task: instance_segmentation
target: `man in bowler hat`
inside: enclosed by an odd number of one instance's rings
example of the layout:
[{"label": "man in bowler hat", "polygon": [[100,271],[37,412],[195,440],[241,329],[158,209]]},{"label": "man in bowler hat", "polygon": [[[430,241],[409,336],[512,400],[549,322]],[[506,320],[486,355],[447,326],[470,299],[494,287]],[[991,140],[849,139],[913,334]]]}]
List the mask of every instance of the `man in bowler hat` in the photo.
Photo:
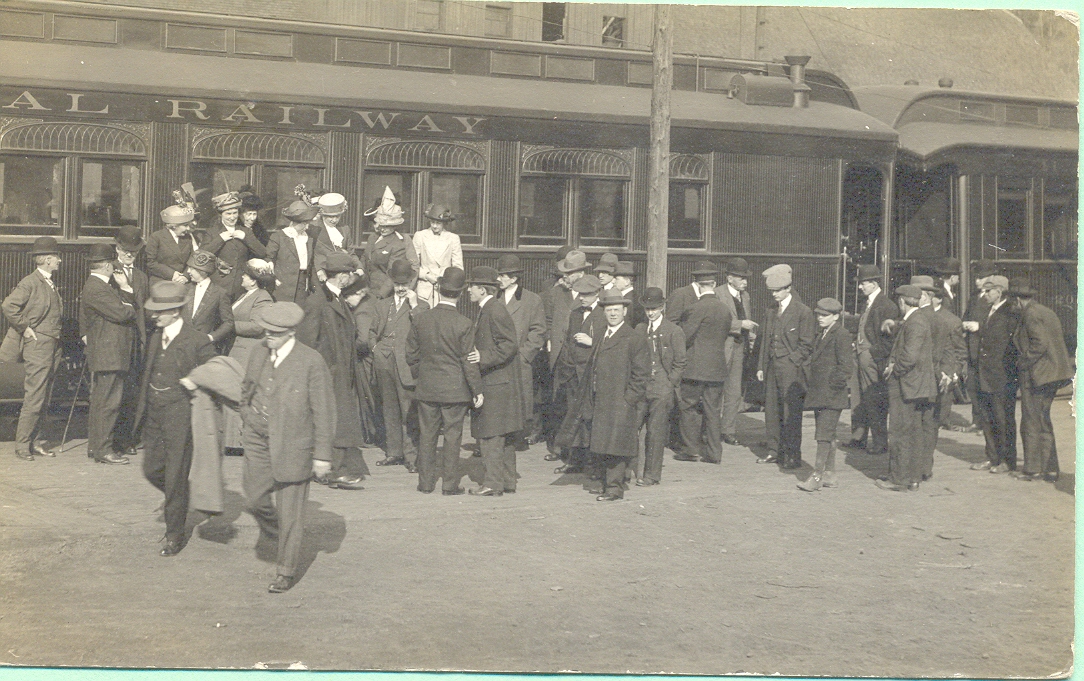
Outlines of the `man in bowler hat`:
[{"label": "man in bowler hat", "polygon": [[750,318],[751,306],[747,285],[752,272],[745,259],[735,258],[726,263],[725,274],[727,283],[726,287],[717,289],[717,293],[731,315],[731,326],[726,342],[726,354],[729,358],[727,368],[727,375],[724,386],[721,428],[723,442],[729,445],[739,445],[736,435],[736,424],[743,400],[742,382],[745,355],[755,341],[758,324]]},{"label": "man in bowler hat", "polygon": [[120,276],[133,288],[133,302],[136,312],[136,335],[129,353],[131,360],[125,379],[120,408],[113,434],[113,445],[116,451],[128,455],[136,455],[140,437],[134,428],[134,415],[137,407],[147,338],[153,330],[143,305],[149,297],[150,283],[148,275],[134,264],[138,256],[145,247],[141,228],[137,226],[124,226],[119,229],[115,237],[117,261],[118,266],[114,275],[114,286],[119,289]]},{"label": "man in bowler hat", "polygon": [[39,429],[39,416],[51,391],[52,380],[61,357],[60,339],[63,305],[54,276],[61,262],[57,241],[51,237],[38,237],[29,252],[36,269],[21,280],[0,305],[9,327],[0,347],[0,361],[14,362],[20,359],[25,363],[24,396],[16,429],[15,456],[21,460],[34,461],[34,455],[52,457],[55,453],[35,442]]},{"label": "man in bowler hat", "polygon": [[538,421],[541,413],[541,401],[536,405],[536,397],[534,375],[548,372],[548,367],[538,366],[538,356],[546,341],[546,325],[544,305],[539,295],[524,288],[522,284],[523,268],[519,257],[514,254],[504,254],[499,258],[496,278],[501,290],[495,299],[506,308],[516,328],[518,350],[517,363],[520,382],[520,399],[524,420],[524,430],[517,442],[517,451],[525,451],[527,447],[527,436],[539,429]]},{"label": "man in bowler hat", "polygon": [[637,333],[643,334],[647,339],[647,348],[650,354],[650,369],[644,400],[640,402],[636,425],[643,425],[646,419],[646,431],[644,440],[643,461],[637,465],[637,486],[651,486],[661,482],[664,449],[669,437],[669,422],[670,412],[677,400],[681,380],[686,364],[686,343],[684,333],[680,327],[665,318],[664,313],[666,300],[661,289],[657,287],[648,287],[645,292],[641,302],[648,320],[636,328]]},{"label": "man in bowler hat", "polygon": [[[442,495],[459,495],[465,490],[459,485],[458,465],[463,423],[468,407],[479,409],[484,406],[483,385],[478,363],[469,361],[468,357],[473,352],[474,332],[473,324],[455,308],[466,285],[466,275],[461,268],[448,267],[438,285],[440,300],[436,306],[419,314],[410,328],[407,346],[407,360],[418,383],[416,389],[420,436],[418,452],[418,491],[427,494],[434,491],[438,477],[442,479]],[[441,455],[437,457],[437,440],[442,434],[444,439]]]},{"label": "man in bowler hat", "polygon": [[299,565],[304,521],[304,507],[311,477],[326,477],[330,469],[335,413],[332,377],[320,353],[296,341],[295,329],[305,316],[302,308],[293,302],[275,302],[257,313],[256,321],[264,330],[264,343],[252,349],[242,386],[240,408],[244,429],[244,458],[243,487],[249,510],[257,520],[262,536],[277,541],[276,577],[267,590],[272,593],[282,593],[293,586]]}]

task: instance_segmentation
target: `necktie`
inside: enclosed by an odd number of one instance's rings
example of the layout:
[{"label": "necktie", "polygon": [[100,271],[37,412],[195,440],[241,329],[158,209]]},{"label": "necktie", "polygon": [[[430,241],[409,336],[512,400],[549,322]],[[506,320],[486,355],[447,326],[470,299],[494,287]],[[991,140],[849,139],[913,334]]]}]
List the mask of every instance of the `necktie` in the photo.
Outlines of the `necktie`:
[{"label": "necktie", "polygon": [[744,308],[741,299],[740,295],[733,297],[736,311],[738,318],[743,320],[746,318]]},{"label": "necktie", "polygon": [[127,266],[124,269],[125,276],[128,282],[130,283],[132,279],[132,268]]}]

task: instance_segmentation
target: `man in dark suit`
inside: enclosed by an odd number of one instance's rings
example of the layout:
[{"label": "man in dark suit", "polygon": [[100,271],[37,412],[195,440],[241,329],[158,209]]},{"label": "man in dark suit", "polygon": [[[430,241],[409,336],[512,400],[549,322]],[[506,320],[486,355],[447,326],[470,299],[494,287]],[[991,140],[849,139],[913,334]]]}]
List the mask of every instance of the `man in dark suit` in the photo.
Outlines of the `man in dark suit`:
[{"label": "man in dark suit", "polygon": [[642,426],[646,420],[646,428],[642,461],[637,464],[637,486],[650,486],[660,483],[665,448],[669,435],[669,419],[671,410],[675,403],[686,364],[686,343],[684,333],[681,328],[664,317],[665,298],[661,289],[656,287],[648,287],[641,302],[648,320],[636,328],[637,332],[645,335],[650,356],[650,371],[644,400],[640,402],[636,422],[637,426]]},{"label": "man in dark suit", "polygon": [[567,404],[564,394],[557,393],[557,365],[566,338],[571,310],[575,307],[578,294],[571,290],[575,281],[584,276],[586,270],[590,265],[582,252],[566,246],[559,249],[555,265],[556,282],[542,293],[542,297],[546,321],[547,335],[546,347],[547,361],[545,380],[545,397],[543,414],[542,435],[547,443],[548,454],[544,458],[548,461],[556,461],[562,458],[559,448],[555,444],[555,438],[565,414]]},{"label": "man in dark suit", "polygon": [[634,281],[636,274],[634,263],[628,261],[618,261],[614,274],[614,284],[613,289],[617,291],[625,298],[630,301],[625,322],[629,324],[634,328],[647,321],[646,313],[640,302],[640,295],[634,288]]},{"label": "man in dark suit", "polygon": [[992,473],[1003,473],[1016,470],[1017,457],[1016,444],[1016,395],[1018,386],[1017,365],[1017,349],[1013,342],[1020,319],[1019,312],[1007,300],[1008,279],[1001,275],[992,275],[983,282],[983,296],[989,306],[986,319],[982,321],[978,331],[977,391],[974,400],[981,412],[986,445],[987,461],[973,465],[972,470],[987,470]]},{"label": "man in dark suit", "polygon": [[589,451],[589,443],[584,430],[574,425],[581,422],[580,416],[581,404],[585,395],[584,386],[588,365],[593,354],[595,338],[605,330],[606,323],[602,308],[597,303],[602,286],[601,281],[593,275],[584,275],[576,280],[572,287],[579,304],[570,311],[566,334],[558,360],[555,378],[555,391],[558,400],[567,406],[554,444],[561,448],[566,462],[555,469],[554,474],[582,473]]},{"label": "man in dark suit", "polygon": [[[983,429],[983,414],[975,399],[978,387],[979,330],[989,311],[989,305],[982,293],[982,286],[987,278],[997,273],[996,262],[989,260],[980,260],[973,263],[971,268],[975,289],[969,299],[966,312],[962,318],[968,354],[968,369],[965,383],[968,394],[971,398],[972,412],[972,424],[964,430],[974,432]],[[994,454],[987,450],[987,457],[992,458]]]},{"label": "man in dark suit", "polygon": [[518,350],[516,363],[518,367],[521,406],[523,411],[524,429],[516,444],[517,451],[525,451],[528,445],[527,436],[539,430],[538,421],[541,411],[541,404],[536,404],[533,375],[537,356],[546,343],[546,326],[544,305],[539,295],[524,288],[521,283],[523,268],[519,258],[514,253],[500,256],[497,269],[497,280],[500,286],[500,293],[495,299],[506,308],[516,328]]},{"label": "man in dark suit", "polygon": [[840,320],[843,309],[841,303],[833,298],[822,298],[817,303],[815,313],[819,328],[814,347],[803,369],[807,390],[804,401],[804,408],[813,410],[815,417],[815,437],[817,448],[813,473],[804,482],[797,484],[800,490],[813,492],[825,487],[836,487],[834,440],[841,411],[848,407],[848,385],[854,366],[853,339]]},{"label": "man in dark suit", "polygon": [[151,299],[143,306],[150,311],[157,328],[149,340],[136,419],[137,428],[142,427],[144,446],[143,472],[149,482],[165,494],[164,515],[166,527],[165,544],[159,554],[163,556],[174,556],[182,550],[186,542],[185,524],[189,503],[189,475],[192,459],[191,409],[188,388],[194,388],[195,383],[187,386],[183,383],[190,372],[216,355],[211,341],[183,317],[182,310],[190,295],[185,285],[178,282],[159,281],[151,286]]},{"label": "man in dark suit", "polygon": [[955,315],[959,312],[958,296],[956,290],[960,282],[961,264],[957,258],[946,257],[936,265],[935,272],[941,280],[939,284],[942,302],[942,308]]},{"label": "man in dark suit", "polygon": [[922,466],[925,420],[931,418],[933,400],[938,393],[934,378],[932,336],[929,317],[918,310],[922,292],[917,286],[905,285],[895,289],[902,320],[894,325],[895,339],[884,374],[889,383],[890,424],[889,443],[889,476],[875,481],[878,487],[892,491],[913,491],[918,489],[922,476]]},{"label": "man in dark suit", "polygon": [[[463,494],[457,469],[462,438],[463,420],[469,407],[480,408],[484,405],[483,386],[478,364],[467,360],[473,349],[473,324],[455,308],[466,285],[465,273],[458,267],[448,267],[439,282],[440,301],[435,307],[419,314],[410,328],[407,346],[407,360],[418,383],[416,389],[420,434],[418,453],[418,491],[428,494],[434,491],[438,477],[442,477],[442,494],[447,495]],[[436,452],[437,440],[441,434],[445,438],[439,463]]]},{"label": "man in dark suit", "polygon": [[636,419],[646,388],[650,372],[650,362],[646,335],[637,333],[624,319],[630,302],[616,291],[610,290],[599,299],[607,326],[596,336],[593,354],[586,379],[586,387],[591,397],[582,403],[586,410],[581,416],[589,425],[589,447],[592,454],[600,459],[603,470],[601,493],[595,498],[599,501],[614,501],[622,499],[625,491],[628,460],[636,458],[638,450],[638,431]]},{"label": "man in dark suit", "polygon": [[122,277],[133,288],[133,302],[136,312],[136,334],[130,352],[131,361],[125,376],[120,409],[113,432],[113,445],[117,452],[130,456],[136,454],[139,441],[139,436],[134,427],[134,415],[137,407],[147,338],[154,331],[143,305],[149,297],[150,283],[148,275],[134,265],[139,253],[145,246],[141,229],[136,226],[124,226],[119,229],[115,237],[118,268],[114,274],[114,286]]},{"label": "man in dark suit", "polygon": [[219,354],[227,353],[232,342],[234,331],[234,322],[232,304],[228,292],[210,280],[211,273],[215,271],[217,260],[214,255],[204,251],[197,250],[190,256],[186,269],[186,274],[190,284],[191,296],[183,311],[185,318],[194,329],[208,336]]},{"label": "man in dark suit", "polygon": [[892,336],[882,331],[885,320],[899,318],[899,308],[882,290],[880,283],[883,277],[877,265],[858,265],[857,287],[866,298],[866,305],[859,318],[855,346],[858,395],[852,395],[851,425],[852,431],[850,441],[841,446],[866,450],[869,454],[877,456],[888,452],[888,426],[887,422],[889,410],[888,385],[884,377],[884,371],[892,346]]},{"label": "man in dark suit", "polygon": [[189,206],[171,205],[160,212],[161,219],[165,223],[165,227],[150,234],[147,241],[147,264],[152,284],[158,281],[172,281],[187,284],[186,267],[192,253],[198,249],[198,243],[191,231],[196,219],[193,209]]},{"label": "man in dark suit", "polygon": [[939,428],[949,429],[956,388],[966,372],[967,352],[961,319],[944,306],[945,290],[940,281],[935,280],[928,292],[931,302],[930,306],[934,340],[935,372],[939,393],[935,403],[928,438],[926,464],[928,468],[927,474],[932,473],[933,454],[937,442]]},{"label": "man in dark suit", "polygon": [[330,253],[323,264],[327,279],[306,299],[304,306],[305,317],[296,330],[297,340],[315,350],[322,356],[331,373],[336,412],[330,475],[326,478],[317,478],[317,482],[333,488],[348,490],[362,490],[361,482],[369,472],[360,448],[365,444],[365,435],[361,426],[360,399],[354,368],[357,328],[352,315],[341,295],[342,289],[350,285],[355,277],[355,265],[351,255],[344,253]]},{"label": "man in dark suit", "polygon": [[726,353],[729,358],[727,376],[724,387],[721,428],[723,442],[729,445],[739,445],[736,436],[736,424],[743,400],[742,381],[746,351],[751,349],[756,339],[757,323],[750,318],[751,304],[747,290],[748,278],[753,274],[745,259],[735,258],[726,263],[727,286],[716,291],[731,315],[731,328],[726,340]]},{"label": "man in dark suit", "polygon": [[0,361],[13,362],[21,360],[25,363],[24,396],[16,428],[15,456],[21,460],[34,461],[34,455],[52,457],[56,454],[35,442],[39,429],[39,416],[51,391],[52,380],[61,357],[60,337],[63,305],[54,276],[61,262],[57,241],[51,237],[38,237],[29,252],[36,269],[21,280],[0,306],[9,327],[0,347]]},{"label": "man in dark suit", "polygon": [[666,312],[666,319],[680,326],[692,305],[700,298],[700,292],[695,278],[702,276],[711,275],[717,278],[718,274],[718,268],[712,262],[706,260],[696,262],[692,273],[693,281],[689,284],[672,291],[667,299]]},{"label": "man in dark suit", "polygon": [[792,290],[792,271],[789,265],[782,264],[769,267],[763,274],[775,305],[767,310],[757,379],[765,382],[765,417],[768,453],[756,461],[760,463],[779,463],[783,469],[795,469],[801,467],[801,425],[804,397],[800,368],[806,361],[813,348],[817,326],[813,313]]},{"label": "man in dark suit", "polygon": [[702,273],[696,276],[700,297],[689,309],[684,321],[679,325],[685,338],[687,358],[680,389],[680,430],[683,450],[674,459],[685,461],[701,461],[717,464],[721,463],[721,415],[723,390],[728,373],[727,339],[731,331],[732,318],[728,310],[715,291],[717,273],[712,274]]},{"label": "man in dark suit", "polygon": [[90,275],[80,295],[79,318],[80,335],[86,346],[86,360],[91,386],[88,422],[88,456],[102,464],[128,464],[129,459],[114,452],[113,431],[120,408],[127,375],[134,363],[131,352],[138,338],[138,326],[142,323],[134,303],[134,289],[121,274],[116,275],[117,290],[111,285],[114,279],[114,250],[109,244],[94,244],[87,256],[90,267]]},{"label": "man in dark suit", "polygon": [[1013,339],[1017,351],[1022,414],[1020,429],[1023,443],[1023,470],[1017,477],[1024,481],[1042,478],[1056,483],[1060,471],[1050,411],[1053,400],[1058,390],[1071,382],[1074,373],[1067,350],[1060,320],[1051,309],[1034,301],[1036,292],[1026,279],[1012,279],[1008,293],[1015,297],[1019,304],[1021,320]]},{"label": "man in dark suit", "polygon": [[411,286],[414,273],[409,261],[400,259],[390,264],[389,274],[393,287],[392,295],[377,299],[374,305],[374,322],[369,334],[368,345],[372,348],[374,373],[381,401],[386,434],[385,458],[376,464],[381,466],[405,464],[410,473],[416,472],[417,451],[419,434],[415,392],[416,381],[406,361],[406,345],[413,317],[430,308],[428,303],[420,298]]},{"label": "man in dark suit", "polygon": [[474,326],[473,348],[468,355],[468,361],[477,365],[480,372],[486,401],[471,417],[471,435],[477,439],[486,475],[481,485],[469,491],[475,496],[500,496],[505,492],[515,493],[516,489],[516,441],[525,421],[522,397],[523,387],[518,358],[518,339],[515,325],[506,307],[495,299],[499,286],[497,269],[486,266],[472,268],[468,282],[468,291],[471,301],[478,304],[480,311]]},{"label": "man in dark suit", "polygon": [[257,313],[257,322],[266,330],[264,343],[254,347],[250,355],[241,393],[240,410],[244,426],[244,458],[243,487],[249,510],[258,522],[262,535],[277,541],[277,576],[267,590],[272,593],[282,593],[293,586],[299,564],[304,522],[304,507],[311,477],[326,477],[330,469],[335,407],[331,376],[326,364],[318,352],[296,341],[294,329],[305,317],[302,308],[293,302],[276,302]]}]

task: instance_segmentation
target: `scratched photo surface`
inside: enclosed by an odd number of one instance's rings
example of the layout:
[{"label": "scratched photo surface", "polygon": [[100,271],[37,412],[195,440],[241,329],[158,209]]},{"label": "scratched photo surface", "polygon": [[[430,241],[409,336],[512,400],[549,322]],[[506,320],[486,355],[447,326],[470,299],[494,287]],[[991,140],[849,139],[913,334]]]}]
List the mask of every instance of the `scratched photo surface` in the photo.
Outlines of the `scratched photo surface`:
[{"label": "scratched photo surface", "polygon": [[[346,670],[998,678],[1067,676],[1073,668],[1079,16],[1067,11],[725,6],[438,0],[6,0],[0,6],[0,658],[19,675],[37,667]],[[914,398],[896,367],[916,324],[868,322],[899,317],[911,284],[932,304],[928,333],[929,391]],[[227,371],[223,384],[180,382],[196,366]],[[169,310],[180,310],[187,336],[169,336]],[[1039,365],[1056,354],[1057,375],[1035,383]],[[1004,324],[990,308],[1007,295]],[[221,315],[205,329],[201,305]]]}]

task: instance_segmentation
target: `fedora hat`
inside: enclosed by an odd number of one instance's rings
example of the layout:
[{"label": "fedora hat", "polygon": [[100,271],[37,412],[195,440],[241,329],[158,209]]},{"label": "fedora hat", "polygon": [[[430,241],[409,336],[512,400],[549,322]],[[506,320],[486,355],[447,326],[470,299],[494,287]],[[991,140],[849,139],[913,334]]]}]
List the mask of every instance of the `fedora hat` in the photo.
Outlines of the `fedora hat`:
[{"label": "fedora hat", "polygon": [[926,291],[931,291],[938,290],[933,277],[928,275],[916,275],[911,277],[910,284]]},{"label": "fedora hat", "polygon": [[879,280],[882,278],[882,274],[877,265],[873,264],[860,264],[858,268],[856,279],[858,283],[869,280]]},{"label": "fedora hat", "polygon": [[983,259],[974,262],[971,269],[972,278],[982,278],[997,274],[997,266],[995,262],[991,260]]},{"label": "fedora hat", "polygon": [[636,276],[635,265],[630,261],[618,261],[614,276],[622,276],[631,278]]},{"label": "fedora hat", "polygon": [[497,268],[498,274],[522,274],[524,270],[519,257],[514,254],[504,254],[499,257]]},{"label": "fedora hat", "polygon": [[898,297],[904,297],[917,299],[921,298],[921,289],[917,286],[909,284],[905,285],[901,285],[895,289],[895,295]]},{"label": "fedora hat", "polygon": [[442,292],[459,293],[463,291],[466,287],[466,273],[460,268],[452,266],[445,269],[444,273],[439,281],[439,288]]},{"label": "fedora hat", "polygon": [[58,244],[55,238],[46,236],[36,238],[30,252],[30,256],[54,254],[58,256],[59,252]]},{"label": "fedora hat", "polygon": [[317,206],[311,205],[301,200],[296,200],[282,210],[282,215],[294,223],[306,223],[312,220],[320,212]]},{"label": "fedora hat", "polygon": [[625,297],[619,292],[612,290],[607,290],[599,299],[598,304],[601,306],[619,304],[627,306],[631,305],[632,301]]},{"label": "fedora hat", "polygon": [[472,285],[482,285],[499,286],[497,280],[498,272],[495,268],[483,265],[472,268],[467,282]]},{"label": "fedora hat", "polygon": [[753,273],[747,261],[742,258],[735,258],[728,261],[725,268],[726,274],[741,277],[751,277]]},{"label": "fedora hat", "polygon": [[563,273],[570,273],[585,270],[590,267],[585,254],[581,251],[573,249],[569,251],[565,256],[563,260],[557,264],[558,270]]},{"label": "fedora hat", "polygon": [[666,299],[662,289],[658,287],[648,287],[641,298],[641,304],[644,309],[658,309],[665,305]]},{"label": "fedora hat", "polygon": [[320,215],[340,215],[346,211],[347,207],[347,201],[343,195],[336,193],[327,193],[320,196],[317,204]]},{"label": "fedora hat", "polygon": [[409,284],[413,278],[414,274],[412,264],[406,259],[398,258],[390,264],[388,272],[389,278],[396,284],[402,285]]},{"label": "fedora hat", "polygon": [[1021,297],[1034,297],[1038,295],[1038,291],[1031,287],[1029,279],[1020,277],[1022,278],[1012,278],[1009,283],[1008,294]]},{"label": "fedora hat", "polygon": [[604,253],[601,257],[599,263],[594,268],[594,272],[605,272],[611,274],[615,273],[618,263],[618,258],[616,254],[610,253]]},{"label": "fedora hat", "polygon": [[695,263],[692,273],[693,277],[698,277],[717,276],[719,273],[718,267],[710,261],[704,260]]},{"label": "fedora hat", "polygon": [[274,302],[253,314],[254,319],[260,327],[273,332],[282,332],[294,328],[303,320],[305,313],[302,307],[294,302],[281,301]]},{"label": "fedora hat", "polygon": [[956,258],[951,257],[947,257],[937,263],[937,265],[933,268],[935,273],[945,275],[959,274],[961,267],[960,261]]},{"label": "fedora hat", "polygon": [[142,237],[142,230],[136,226],[124,226],[119,229],[114,238],[115,244],[122,249],[129,252],[138,252],[145,246],[145,242]]},{"label": "fedora hat", "polygon": [[447,206],[440,204],[429,204],[424,214],[425,218],[431,221],[446,223],[455,221],[456,218]]},{"label": "fedora hat", "polygon": [[356,268],[356,264],[350,254],[339,252],[334,252],[327,255],[323,268],[326,274],[330,275],[345,272],[353,272]]},{"label": "fedora hat", "polygon": [[111,261],[115,259],[115,251],[113,246],[106,243],[96,243],[91,246],[85,257],[89,263],[94,263],[106,261]]},{"label": "fedora hat", "polygon": [[150,288],[150,298],[144,305],[145,309],[156,311],[175,309],[183,306],[188,301],[188,292],[185,284],[172,281],[160,281],[153,284]]},{"label": "fedora hat", "polygon": [[212,197],[211,201],[216,210],[221,213],[233,208],[237,208],[241,206],[242,202],[239,192],[225,192],[225,193]]},{"label": "fedora hat", "polygon": [[217,257],[213,254],[207,251],[201,250],[197,250],[192,253],[187,262],[186,265],[206,274],[212,274],[217,268]]}]

